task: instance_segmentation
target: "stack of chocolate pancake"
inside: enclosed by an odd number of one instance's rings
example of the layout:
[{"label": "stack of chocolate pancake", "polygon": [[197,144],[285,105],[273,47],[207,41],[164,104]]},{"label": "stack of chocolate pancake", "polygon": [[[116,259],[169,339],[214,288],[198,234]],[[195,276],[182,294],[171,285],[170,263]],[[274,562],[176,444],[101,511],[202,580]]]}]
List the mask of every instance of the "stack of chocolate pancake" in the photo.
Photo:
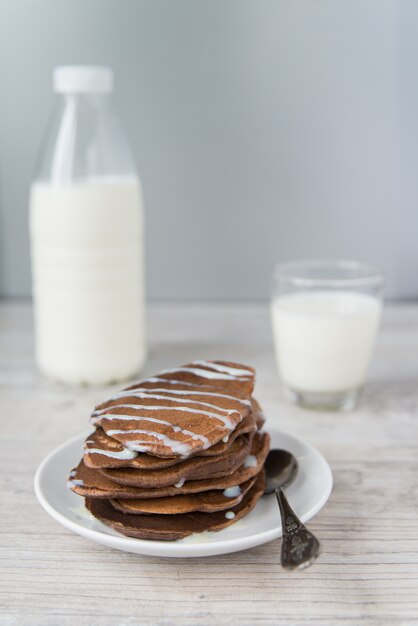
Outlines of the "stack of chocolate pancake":
[{"label": "stack of chocolate pancake", "polygon": [[96,430],[86,439],[83,459],[70,475],[69,486],[75,493],[84,496],[87,509],[99,520],[125,535],[144,539],[175,540],[197,532],[219,530],[235,522],[252,510],[264,489],[264,464],[269,448],[269,435],[260,431],[264,421],[260,407],[253,397],[255,371],[250,367],[223,361],[197,361],[174,369],[164,371],[154,377],[145,379],[118,393],[95,409],[90,419]]}]

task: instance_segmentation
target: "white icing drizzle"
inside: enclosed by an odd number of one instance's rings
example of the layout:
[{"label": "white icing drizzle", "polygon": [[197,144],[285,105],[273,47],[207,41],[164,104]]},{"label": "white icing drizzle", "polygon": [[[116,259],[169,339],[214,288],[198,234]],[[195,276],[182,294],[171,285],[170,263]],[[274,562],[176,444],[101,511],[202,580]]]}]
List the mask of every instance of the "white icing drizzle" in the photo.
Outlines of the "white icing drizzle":
[{"label": "white icing drizzle", "polygon": [[186,382],[184,381],[159,377],[148,377],[150,378],[143,379],[139,381],[138,382],[138,386],[139,386],[144,383],[155,383],[162,382],[175,385],[176,384],[184,385],[185,386],[198,387],[202,386],[198,383]]},{"label": "white icing drizzle", "polygon": [[183,543],[198,544],[203,543],[210,542],[213,538],[214,533],[209,531],[205,531],[200,533],[194,533],[184,538],[176,541],[179,543]]},{"label": "white icing drizzle", "polygon": [[244,468],[255,467],[257,466],[257,460],[256,456],[252,455],[248,455],[245,460],[244,463]]},{"label": "white icing drizzle", "polygon": [[225,373],[229,374],[235,377],[248,376],[253,376],[253,371],[246,369],[240,369],[208,361],[201,360],[193,361],[193,365],[199,365],[210,368],[218,372]]},{"label": "white icing drizzle", "polygon": [[229,439],[229,435],[227,435],[222,438],[222,442],[227,443]]},{"label": "white icing drizzle", "polygon": [[[221,373],[197,367],[196,368],[186,367],[177,368],[164,370],[160,374],[167,374],[179,372],[190,373],[203,378],[218,380],[237,380],[237,377],[226,373]],[[242,378],[239,380],[245,381],[250,380],[250,378]]]},{"label": "white icing drizzle", "polygon": [[[180,403],[193,404],[208,407],[220,411],[229,415],[233,413],[237,413],[239,411],[232,409],[225,409],[217,406],[217,405],[200,401],[175,398],[166,395],[138,392],[134,396],[143,399],[147,399],[168,400],[172,402]],[[146,408],[144,409],[153,408],[148,405],[136,404],[119,404],[108,406],[102,409],[95,410],[92,415],[95,416],[115,408],[132,408],[137,409]]]},{"label": "white icing drizzle", "polygon": [[182,488],[183,486],[186,481],[186,479],[185,478],[181,478],[179,482],[174,485],[177,488]]},{"label": "white icing drizzle", "polygon": [[[147,417],[143,419],[146,421],[157,423],[168,426],[172,428],[174,432],[180,432],[187,436],[188,436],[195,440],[203,442],[203,449],[207,449],[210,445],[209,439],[203,435],[197,434],[193,432],[174,425],[169,422],[155,418],[149,418]],[[111,429],[106,432],[111,437],[118,434],[141,433],[145,431],[133,429],[131,430],[115,429]],[[147,431],[151,435],[155,433],[152,431]],[[128,445],[128,442],[125,443]]]},{"label": "white icing drizzle", "polygon": [[[178,411],[204,415],[218,420],[222,422],[227,429],[234,430],[235,425],[229,418],[222,415],[207,411],[192,409],[185,407],[150,406],[124,404],[126,405],[116,405],[98,411],[98,416],[95,411],[89,421],[95,425],[100,419],[116,420],[131,420],[129,421],[143,420],[147,419],[146,415],[128,415],[113,413],[108,413],[111,409],[121,407],[145,410],[146,411]],[[237,411],[231,410],[227,414],[237,413]]]},{"label": "white icing drizzle", "polygon": [[87,454],[99,454],[104,456],[121,460],[131,460],[138,456],[137,452],[131,449],[125,448],[121,451],[113,451],[96,448],[87,448],[84,453]]},{"label": "white icing drizzle", "polygon": [[225,518],[230,519],[234,519],[235,517],[235,513],[232,511],[227,511],[225,514]]},{"label": "white icing drizzle", "polygon": [[[130,431],[118,430],[108,431],[114,434],[129,434],[131,433],[147,435],[151,436],[163,442],[165,446],[170,447],[175,454],[187,455],[191,451],[191,447],[189,444],[172,439],[162,433],[152,432],[140,429],[135,429]],[[141,440],[128,440],[123,443],[130,450],[134,450],[138,452],[142,452],[146,451],[156,443],[155,441]]]},{"label": "white icing drizzle", "polygon": [[241,495],[241,490],[239,486],[237,486],[239,485],[227,488],[223,491],[223,495],[228,498],[235,498]]},{"label": "white icing drizzle", "polygon": [[[114,395],[109,401],[115,400],[124,397],[153,397],[151,394],[155,392],[159,392],[189,396],[193,395],[206,396],[213,396],[233,400],[248,407],[251,406],[251,401],[225,394],[205,391],[195,391],[179,390],[163,388],[155,388],[151,389],[141,388],[129,391],[124,390]],[[166,398],[174,401],[174,398],[168,397]],[[169,379],[160,379],[164,381]],[[213,404],[216,408],[220,408]]]},{"label": "white icing drizzle", "polygon": [[84,485],[84,481],[81,479],[76,479],[71,477],[71,473],[70,475],[70,480],[67,481],[67,486],[70,490],[73,487],[78,486],[82,486]]}]

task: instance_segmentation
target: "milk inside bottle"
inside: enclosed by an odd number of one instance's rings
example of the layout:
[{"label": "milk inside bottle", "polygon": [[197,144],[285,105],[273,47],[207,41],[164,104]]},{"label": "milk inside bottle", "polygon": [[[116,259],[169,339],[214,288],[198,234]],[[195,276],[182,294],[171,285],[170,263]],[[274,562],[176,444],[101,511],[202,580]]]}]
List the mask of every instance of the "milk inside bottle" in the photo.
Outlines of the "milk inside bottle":
[{"label": "milk inside bottle", "polygon": [[108,68],[80,67],[61,67],[54,71],[54,89],[61,96],[49,130],[35,180],[32,185],[30,197],[30,226],[35,324],[36,356],[39,367],[48,376],[65,382],[79,384],[103,384],[128,378],[139,371],[145,360],[144,305],[144,231],[141,187],[126,140],[111,106],[112,74]]}]

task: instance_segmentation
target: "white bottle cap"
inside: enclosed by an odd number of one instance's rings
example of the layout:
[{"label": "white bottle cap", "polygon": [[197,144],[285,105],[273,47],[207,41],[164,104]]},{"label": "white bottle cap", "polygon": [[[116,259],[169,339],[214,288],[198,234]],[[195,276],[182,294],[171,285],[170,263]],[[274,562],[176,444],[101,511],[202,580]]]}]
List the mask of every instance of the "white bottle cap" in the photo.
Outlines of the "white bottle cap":
[{"label": "white bottle cap", "polygon": [[59,66],[54,69],[53,76],[53,84],[55,92],[60,93],[110,93],[113,89],[113,73],[111,69],[107,67],[95,66]]}]

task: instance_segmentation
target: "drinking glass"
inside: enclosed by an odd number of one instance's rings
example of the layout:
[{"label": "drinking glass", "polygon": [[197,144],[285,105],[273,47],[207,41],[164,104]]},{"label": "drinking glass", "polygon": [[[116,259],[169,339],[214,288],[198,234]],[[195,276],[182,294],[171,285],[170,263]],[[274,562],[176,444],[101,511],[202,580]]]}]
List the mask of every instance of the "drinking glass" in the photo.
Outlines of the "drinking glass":
[{"label": "drinking glass", "polygon": [[384,277],[380,270],[367,264],[355,261],[335,260],[304,260],[282,263],[276,266],[273,278],[271,309],[273,332],[277,364],[286,397],[303,407],[321,410],[350,410],[355,407],[362,387],[365,381],[381,318]]}]

